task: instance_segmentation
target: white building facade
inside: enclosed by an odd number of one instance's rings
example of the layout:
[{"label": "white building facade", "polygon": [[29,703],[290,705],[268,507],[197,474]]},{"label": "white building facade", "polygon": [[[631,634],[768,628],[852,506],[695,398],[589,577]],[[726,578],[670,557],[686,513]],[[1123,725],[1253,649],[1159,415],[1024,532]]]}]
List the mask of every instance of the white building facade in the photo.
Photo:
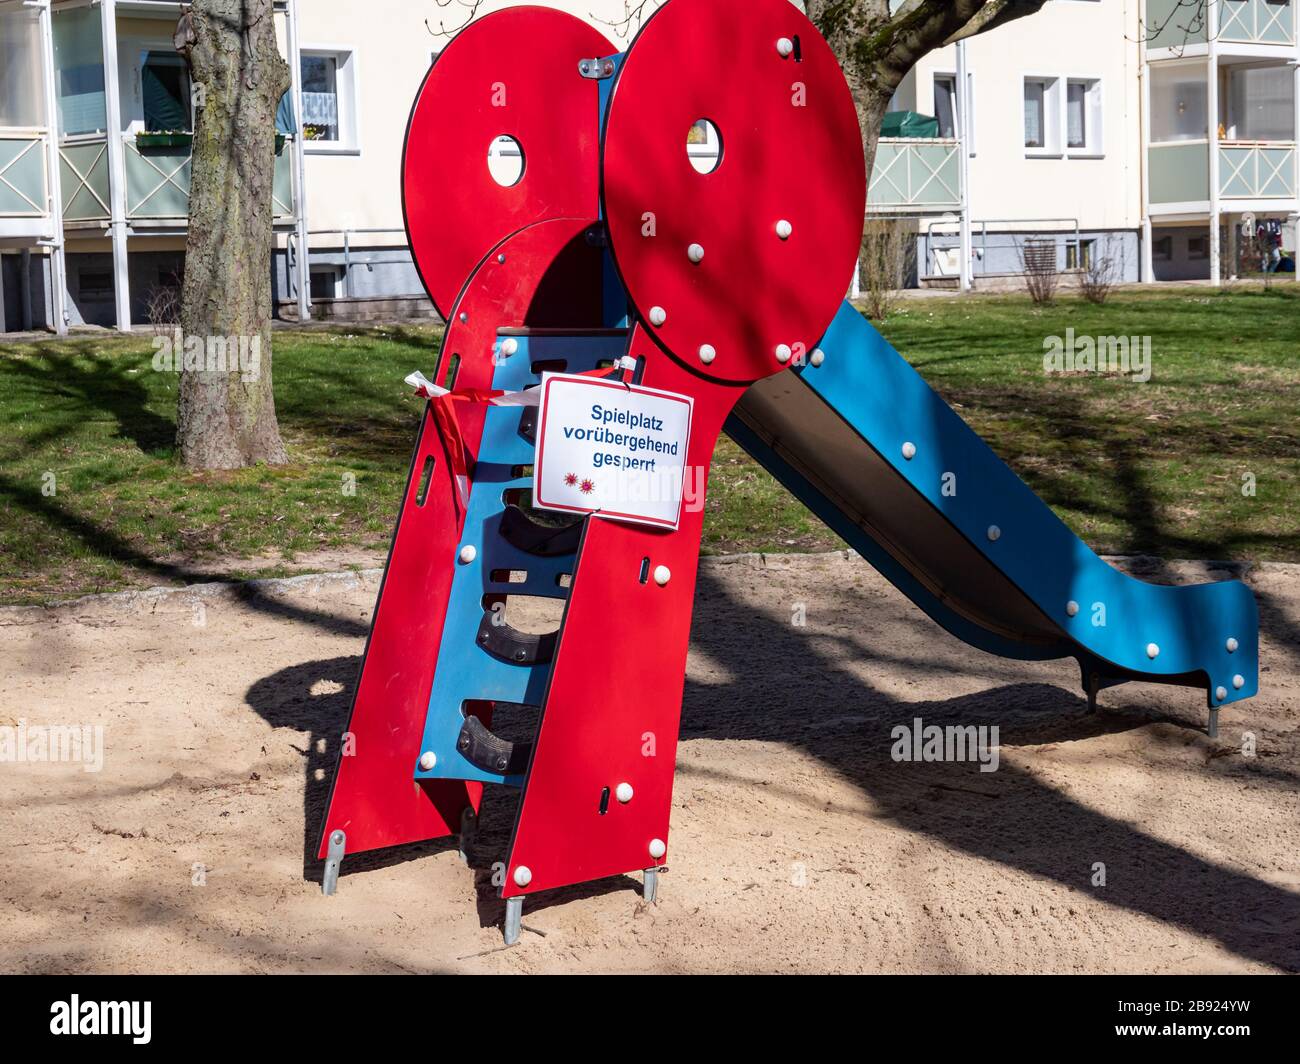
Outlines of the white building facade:
[{"label": "white building facade", "polygon": [[[1257,266],[1271,245],[1294,251],[1297,202],[1296,142],[1300,72],[1294,0],[1050,0],[1038,14],[926,56],[901,84],[892,108],[925,117],[881,139],[868,197],[867,213],[908,220],[915,233],[914,284],[981,288],[1017,277],[1025,254],[1052,255],[1061,270],[1081,270],[1104,255],[1123,280],[1224,279]],[[188,75],[170,40],[183,4],[154,0],[0,0],[0,331],[91,324],[130,329],[163,312],[183,273],[192,110]],[[399,168],[410,105],[434,56],[456,28],[464,9],[410,0],[276,0],[277,31],[294,80],[277,119],[274,297],[281,316],[376,317],[427,309],[403,232]],[[621,49],[635,31],[620,0],[557,0],[552,5],[592,20]],[[484,165],[510,167],[511,145],[506,140],[492,148]],[[707,131],[695,130],[688,152],[708,153]],[[511,5],[507,0],[488,0],[478,12]]]}]

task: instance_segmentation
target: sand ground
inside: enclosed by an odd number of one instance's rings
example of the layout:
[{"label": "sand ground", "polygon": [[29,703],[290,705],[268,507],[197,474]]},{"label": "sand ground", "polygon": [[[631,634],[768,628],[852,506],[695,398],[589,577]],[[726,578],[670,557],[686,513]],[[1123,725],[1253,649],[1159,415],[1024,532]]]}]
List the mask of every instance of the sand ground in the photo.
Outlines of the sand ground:
[{"label": "sand ground", "polygon": [[[250,597],[221,586],[90,599],[55,609],[0,610],[1,724],[103,724],[106,754],[99,773],[68,764],[0,764],[0,970],[27,972],[487,971],[1258,972],[1300,971],[1300,566],[1264,565],[1250,571],[1264,626],[1262,695],[1224,713],[1218,740],[1204,735],[1204,696],[1193,690],[1134,684],[1102,693],[1102,712],[1088,715],[1073,662],[1021,663],[992,658],[945,635],[853,554],[706,560],[697,598],[672,820],[671,859],[656,907],[643,904],[630,877],[550,893],[527,903],[521,943],[504,950],[490,868],[506,848],[515,799],[491,789],[469,868],[448,840],[347,860],[337,895],[325,899],[310,855],[378,583],[374,572],[299,579]],[[1000,765],[895,763],[890,728],[912,721],[1000,727]],[[1204,568],[1188,563],[1162,575],[1193,580]],[[791,624],[800,603],[807,624]]]}]

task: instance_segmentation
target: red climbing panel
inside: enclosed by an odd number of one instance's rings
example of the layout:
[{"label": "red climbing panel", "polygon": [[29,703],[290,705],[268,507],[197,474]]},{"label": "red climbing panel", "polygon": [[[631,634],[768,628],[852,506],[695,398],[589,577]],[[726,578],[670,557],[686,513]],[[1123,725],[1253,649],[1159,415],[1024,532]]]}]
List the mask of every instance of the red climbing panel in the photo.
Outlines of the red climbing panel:
[{"label": "red climbing panel", "polygon": [[[712,0],[706,3],[669,2],[653,15],[631,46],[617,76],[608,111],[602,162],[602,198],[615,260],[634,305],[664,348],[693,368],[723,380],[752,381],[782,369],[777,346],[810,350],[833,316],[848,287],[857,256],[866,196],[865,169],[853,100],[832,52],[815,28],[788,0]],[[685,150],[689,129],[699,119],[711,120],[720,134],[721,158],[715,171],[702,175],[692,165]],[[716,352],[711,363],[699,357],[704,344]],[[664,310],[664,324],[656,325],[652,307]],[[689,257],[692,244],[704,252],[697,263]],[[777,232],[781,221],[791,226],[787,238]]]},{"label": "red climbing panel", "polygon": [[[330,831],[343,829],[348,853],[434,838],[458,831],[461,813],[468,803],[477,808],[482,785],[451,780],[427,781],[422,787],[411,779],[411,767],[417,759],[453,573],[459,526],[447,453],[426,408],[359,677],[347,731],[352,736],[352,755],[340,757],[318,854],[325,858]],[[522,326],[555,314],[583,322],[599,322],[599,251],[583,239],[592,219],[557,219],[528,227],[491,250],[458,299],[444,342],[439,372],[443,374],[453,353],[459,355],[458,388],[488,388],[492,377],[492,346],[498,326]],[[465,403],[460,431],[472,452],[482,432],[482,410]],[[434,461],[423,506],[416,502],[427,459]]]},{"label": "red climbing panel", "polygon": [[[684,506],[679,529],[671,532],[593,517],[587,520],[544,705],[539,735],[525,786],[508,859],[504,897],[656,866],[663,860],[649,849],[653,840],[667,841],[685,665],[703,521],[705,479],[723,422],[744,387],[703,380],[658,353],[639,327],[632,334],[629,354],[647,357],[642,385],[696,396],[686,466],[698,472],[699,498]],[[632,786],[632,799],[620,803],[615,792],[621,782]],[[661,587],[654,573],[665,566],[669,578]],[[610,791],[605,813],[600,812],[605,787]]]}]

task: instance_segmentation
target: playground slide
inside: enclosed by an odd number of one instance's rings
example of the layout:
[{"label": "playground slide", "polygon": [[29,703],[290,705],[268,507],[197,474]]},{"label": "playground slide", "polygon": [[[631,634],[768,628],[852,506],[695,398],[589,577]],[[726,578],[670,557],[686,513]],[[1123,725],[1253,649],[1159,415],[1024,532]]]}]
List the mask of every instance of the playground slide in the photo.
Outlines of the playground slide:
[{"label": "playground slide", "polygon": [[1206,689],[1213,731],[1219,707],[1257,692],[1257,616],[1253,594],[1238,580],[1179,587],[1149,584],[1125,575],[1098,557],[1010,470],[851,305],[845,303],[807,366],[758,381],[742,398],[726,426],[731,436],[936,622],[981,650],[1021,659],[1077,658],[1090,703],[1099,689],[1135,679]]}]

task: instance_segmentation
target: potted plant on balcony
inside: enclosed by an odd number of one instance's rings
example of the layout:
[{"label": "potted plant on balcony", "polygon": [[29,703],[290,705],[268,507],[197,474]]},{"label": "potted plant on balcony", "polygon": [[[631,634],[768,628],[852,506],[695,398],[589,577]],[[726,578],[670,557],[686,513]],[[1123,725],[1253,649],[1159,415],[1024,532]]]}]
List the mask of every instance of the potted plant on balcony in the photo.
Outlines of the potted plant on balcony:
[{"label": "potted plant on balcony", "polygon": [[136,133],[136,144],[139,149],[153,149],[182,147],[188,148],[192,145],[193,133],[185,131],[175,131],[143,130]]},{"label": "potted plant on balcony", "polygon": [[[185,131],[173,131],[143,130],[136,133],[136,144],[139,149],[159,149],[183,147],[188,148],[192,145],[193,133]],[[286,142],[286,135],[277,131],[275,139],[275,154],[280,155]]]}]

